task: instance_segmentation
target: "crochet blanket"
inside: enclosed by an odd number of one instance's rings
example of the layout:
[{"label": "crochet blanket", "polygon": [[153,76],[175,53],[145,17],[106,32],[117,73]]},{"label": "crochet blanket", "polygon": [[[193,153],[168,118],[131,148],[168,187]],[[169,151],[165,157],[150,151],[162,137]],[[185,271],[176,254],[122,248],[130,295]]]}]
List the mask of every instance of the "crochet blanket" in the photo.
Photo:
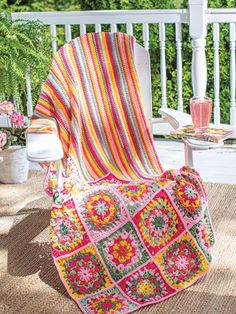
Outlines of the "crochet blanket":
[{"label": "crochet blanket", "polygon": [[146,305],[162,301],[194,283],[208,270],[211,259],[210,248],[214,241],[212,229],[207,209],[207,198],[201,178],[195,170],[184,167],[179,170],[163,171],[149,133],[143,111],[137,76],[134,64],[134,37],[121,33],[91,33],[79,37],[64,46],[55,54],[48,78],[45,83],[34,114],[34,119],[46,119],[40,131],[39,120],[35,120],[36,128],[31,127],[28,132],[55,132],[47,119],[55,118],[58,123],[58,130],[65,155],[62,165],[61,184],[57,183],[54,163],[44,165],[47,169],[45,184],[46,191],[53,196],[50,226],[50,238],[52,254],[60,277],[70,295],[84,313],[100,314],[105,313],[128,313]]}]

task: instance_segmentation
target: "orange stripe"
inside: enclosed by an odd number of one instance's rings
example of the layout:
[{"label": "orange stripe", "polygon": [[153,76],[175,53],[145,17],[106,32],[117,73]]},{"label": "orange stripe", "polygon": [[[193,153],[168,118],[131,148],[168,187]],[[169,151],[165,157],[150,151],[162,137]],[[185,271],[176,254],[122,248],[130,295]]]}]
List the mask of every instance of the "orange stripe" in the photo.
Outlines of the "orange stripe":
[{"label": "orange stripe", "polygon": [[[124,61],[126,60],[126,56],[122,49],[121,50],[122,44],[122,37],[121,39],[122,34],[120,33],[118,34],[120,53],[123,65],[123,69],[126,77],[127,83],[128,88],[132,103],[132,107],[133,107],[136,119],[142,139],[142,141],[146,149],[146,153],[148,154],[149,160],[157,173],[159,173],[159,171],[153,159],[153,157],[149,147],[146,142],[147,138],[146,139],[145,129],[144,125],[141,123],[140,118],[141,118],[139,113],[137,109],[138,106],[140,110],[140,105],[139,101],[137,104],[137,99],[135,99],[133,93],[134,89],[132,87],[129,72],[128,74],[127,64],[130,69],[131,63],[132,62],[133,64],[133,58],[131,58],[129,54],[127,59],[128,63],[128,64]],[[136,72],[133,71],[132,75],[136,77]]]}]

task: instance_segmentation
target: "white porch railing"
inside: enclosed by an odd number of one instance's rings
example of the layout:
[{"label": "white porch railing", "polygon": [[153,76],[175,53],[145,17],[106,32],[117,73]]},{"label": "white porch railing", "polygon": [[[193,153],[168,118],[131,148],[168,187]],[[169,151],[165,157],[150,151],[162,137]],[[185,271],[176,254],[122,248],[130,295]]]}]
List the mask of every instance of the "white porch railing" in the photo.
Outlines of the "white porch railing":
[{"label": "white porch railing", "polygon": [[[65,42],[71,41],[72,35],[72,25],[76,25],[80,31],[80,34],[86,34],[86,25],[94,25],[96,31],[101,31],[104,25],[110,25],[110,31],[117,32],[117,26],[121,24],[126,26],[127,33],[132,34],[134,24],[142,24],[142,36],[144,48],[149,49],[149,24],[158,24],[159,28],[160,56],[161,85],[162,97],[162,107],[168,107],[167,99],[166,76],[165,28],[166,24],[175,24],[176,55],[178,103],[178,110],[183,110],[182,81],[182,24],[189,24],[189,33],[192,40],[192,84],[194,96],[205,96],[206,91],[207,77],[206,57],[205,52],[207,29],[208,24],[213,23],[214,74],[214,124],[218,126],[222,125],[220,119],[220,102],[219,98],[220,92],[219,42],[219,23],[229,23],[230,27],[229,41],[230,45],[230,124],[223,126],[234,130],[234,136],[236,139],[236,106],[235,91],[236,87],[235,70],[235,47],[236,33],[235,29],[236,15],[236,9],[207,9],[207,0],[189,0],[189,9],[159,10],[139,10],[117,11],[91,11],[69,12],[38,12],[16,13],[12,14],[12,19],[39,20],[50,26],[52,36],[56,37],[57,33],[57,27],[63,25],[65,29]],[[27,109],[30,117],[32,110],[30,80],[28,76],[27,82],[28,100]],[[154,133],[164,134],[169,131],[164,124],[160,125],[154,125]],[[55,38],[52,42],[53,53],[57,50],[57,41]]]}]

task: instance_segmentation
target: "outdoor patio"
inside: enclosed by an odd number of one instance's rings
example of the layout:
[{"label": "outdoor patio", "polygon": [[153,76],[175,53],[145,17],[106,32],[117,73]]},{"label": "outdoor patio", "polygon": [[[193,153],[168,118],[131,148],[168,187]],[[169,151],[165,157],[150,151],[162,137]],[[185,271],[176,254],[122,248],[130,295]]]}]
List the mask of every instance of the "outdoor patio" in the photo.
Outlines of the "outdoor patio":
[{"label": "outdoor patio", "polygon": [[[236,314],[236,161],[236,8],[229,9],[225,8],[216,9],[208,8],[205,0],[189,0],[189,7],[185,9],[157,10],[134,10],[55,12],[16,12],[12,14],[13,21],[19,18],[28,21],[39,20],[46,24],[52,36],[51,48],[54,54],[63,43],[71,41],[75,34],[83,35],[91,31],[100,32],[104,29],[114,33],[120,30],[139,37],[139,42],[145,48],[145,52],[153,53],[153,32],[156,37],[159,60],[159,82],[158,88],[161,95],[158,101],[144,76],[141,89],[148,126],[153,130],[155,147],[164,170],[181,168],[185,164],[184,145],[182,141],[169,138],[171,127],[165,118],[159,114],[156,105],[164,109],[172,107],[181,112],[189,111],[185,104],[184,81],[183,47],[191,51],[192,57],[190,61],[192,81],[192,95],[205,97],[207,89],[207,66],[206,52],[212,51],[213,66],[210,79],[212,85],[213,101],[212,126],[232,130],[231,142],[217,149],[199,150],[193,152],[194,167],[200,174],[206,187],[209,204],[209,210],[215,233],[215,244],[212,250],[213,258],[209,272],[194,285],[165,301],[137,310],[136,314]],[[60,279],[53,261],[49,241],[50,208],[52,200],[43,189],[44,173],[37,163],[30,162],[30,171],[28,180],[21,184],[0,184],[0,314],[62,314],[81,313],[67,292]],[[227,107],[221,100],[222,93],[220,55],[221,26],[228,26],[227,42],[229,49],[229,65],[228,82],[223,85],[228,91]],[[175,40],[174,47],[176,71],[173,77],[175,84],[175,102],[168,101],[168,89],[171,85],[172,77],[168,76],[168,65],[166,61],[168,29],[168,25],[173,26]],[[33,113],[32,86],[29,67],[26,74],[26,110],[28,119]],[[183,32],[187,25],[190,45],[184,47]],[[0,125],[5,127],[9,121],[0,117]],[[212,30],[212,38],[207,37],[207,26]],[[158,118],[153,118],[152,105],[155,101],[155,114]],[[150,71],[149,65],[145,64]]]}]

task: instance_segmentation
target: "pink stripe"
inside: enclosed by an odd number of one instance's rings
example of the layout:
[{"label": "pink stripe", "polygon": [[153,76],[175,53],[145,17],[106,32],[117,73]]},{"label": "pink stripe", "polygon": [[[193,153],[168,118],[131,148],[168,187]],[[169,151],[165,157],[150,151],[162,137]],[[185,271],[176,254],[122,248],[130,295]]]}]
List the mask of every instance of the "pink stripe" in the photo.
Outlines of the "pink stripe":
[{"label": "pink stripe", "polygon": [[[116,156],[113,155],[113,160],[118,170],[123,170],[125,171],[127,176],[129,176],[129,173],[122,159],[119,155],[116,147],[116,143],[114,141],[109,123],[107,123],[109,135],[109,141],[107,141],[109,147],[110,145],[110,141],[113,148],[114,148],[116,152]],[[108,89],[106,77],[106,74],[104,68],[104,64],[101,56],[101,52],[99,46],[97,36],[99,35],[95,34],[94,39],[96,43],[97,52],[98,56],[98,59],[100,63],[102,68],[101,70],[103,74],[107,89]],[[101,96],[103,100],[104,101],[103,94],[101,90],[101,86],[100,86],[98,78],[96,72],[96,78],[97,80],[100,93]],[[104,107],[104,102],[103,104],[103,111],[106,118],[108,122],[107,114],[106,116],[106,111]],[[120,164],[117,164],[116,159],[117,158]],[[122,169],[119,168],[122,166]],[[93,57],[92,60],[93,62]],[[108,93],[109,95],[109,90]]]},{"label": "pink stripe", "polygon": [[[113,71],[115,79],[120,101],[124,112],[125,117],[129,131],[131,137],[133,141],[134,147],[140,162],[142,165],[142,162],[140,158],[138,150],[137,151],[136,141],[134,141],[134,136],[129,122],[126,117],[128,116],[127,109],[124,103],[120,87],[120,85],[115,67],[114,60],[111,53],[112,50],[110,44],[107,37],[107,44],[109,48],[110,61],[111,61],[113,67]],[[116,118],[117,124],[116,124],[118,129],[121,136],[122,142],[124,146],[127,153],[129,152],[129,149],[127,147],[126,140],[125,142],[124,136],[118,122],[115,110],[112,107],[115,116]],[[135,169],[138,176],[142,177],[141,173],[139,172],[134,164],[130,155],[128,155],[129,162],[132,164],[134,169]]]},{"label": "pink stripe", "polygon": [[[97,51],[99,59],[102,69],[103,75],[107,90],[108,94],[108,97],[110,101],[110,107],[112,111],[115,122],[116,129],[120,129],[116,114],[114,111],[114,103],[112,98],[111,91],[110,82],[109,82],[105,67],[102,57],[100,48],[98,43],[97,36],[96,34],[95,39],[97,46]],[[130,163],[132,164],[132,161],[128,153],[127,145],[125,145],[122,134],[118,134],[120,133],[116,134],[121,137],[125,149],[124,152],[126,155]],[[129,175],[128,170],[122,158],[121,161],[126,170],[128,175]],[[114,148],[116,148],[117,144],[113,142],[114,144]],[[106,41],[108,41],[107,39],[108,33],[106,33]],[[120,157],[119,156],[118,152],[116,157]],[[137,169],[135,169],[136,171],[136,173],[138,173]]]}]

